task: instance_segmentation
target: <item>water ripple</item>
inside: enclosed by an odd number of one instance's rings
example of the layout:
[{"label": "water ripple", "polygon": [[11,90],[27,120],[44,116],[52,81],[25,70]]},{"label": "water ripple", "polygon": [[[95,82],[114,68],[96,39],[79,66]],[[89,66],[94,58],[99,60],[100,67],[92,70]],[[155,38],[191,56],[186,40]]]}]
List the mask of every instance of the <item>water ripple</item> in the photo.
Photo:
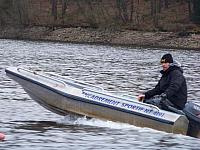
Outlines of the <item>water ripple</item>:
[{"label": "water ripple", "polygon": [[196,51],[153,49],[132,48],[103,46],[76,44],[48,43],[42,42],[17,41],[13,40],[0,40],[0,71],[1,75],[0,82],[0,109],[1,115],[0,119],[1,127],[0,132],[6,133],[6,140],[0,144],[0,149],[8,150],[13,149],[19,150],[34,149],[49,149],[53,150],[62,149],[130,149],[199,149],[200,140],[180,135],[171,134],[144,128],[134,127],[134,126],[95,119],[89,120],[85,118],[76,118],[75,120],[67,119],[52,113],[40,106],[31,99],[18,84],[8,78],[5,74],[4,69],[9,66],[22,66],[39,70],[59,73],[64,76],[86,81],[93,84],[98,85],[108,90],[123,91],[136,95],[151,88],[156,84],[160,76],[159,69],[160,71],[159,61],[161,56],[165,53],[170,52],[182,63],[188,86],[188,100],[200,100],[200,62],[199,64],[200,53]]}]

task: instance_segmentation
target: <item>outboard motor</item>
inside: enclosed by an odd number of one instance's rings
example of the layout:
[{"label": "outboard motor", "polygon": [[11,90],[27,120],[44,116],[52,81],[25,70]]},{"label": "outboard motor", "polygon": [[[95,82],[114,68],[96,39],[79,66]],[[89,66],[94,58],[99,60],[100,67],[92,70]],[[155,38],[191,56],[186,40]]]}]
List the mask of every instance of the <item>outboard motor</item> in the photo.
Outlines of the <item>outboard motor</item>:
[{"label": "outboard motor", "polygon": [[200,102],[191,101],[186,104],[184,109],[183,110],[187,117],[189,121],[189,123],[187,135],[194,137],[200,138]]}]

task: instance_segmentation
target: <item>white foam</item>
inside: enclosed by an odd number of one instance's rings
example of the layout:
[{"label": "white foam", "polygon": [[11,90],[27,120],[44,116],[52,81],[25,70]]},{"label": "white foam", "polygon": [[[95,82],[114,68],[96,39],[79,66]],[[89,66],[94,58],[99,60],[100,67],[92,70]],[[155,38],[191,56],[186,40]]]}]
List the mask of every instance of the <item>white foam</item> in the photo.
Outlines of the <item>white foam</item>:
[{"label": "white foam", "polygon": [[84,125],[89,126],[100,127],[114,129],[132,130],[142,133],[147,133],[151,132],[153,134],[157,134],[159,133],[161,135],[171,134],[173,133],[168,133],[145,127],[136,127],[136,126],[125,123],[115,122],[107,120],[95,119],[97,118],[88,119],[87,117],[83,117],[72,115],[68,115],[63,118],[57,121],[57,123],[67,125]]},{"label": "white foam", "polygon": [[67,117],[66,115],[63,119],[56,121],[61,124],[66,124],[83,125],[93,126],[100,127],[104,127],[114,129],[131,129],[135,130],[140,127],[137,127],[129,124],[116,122],[105,120],[95,119],[97,118],[88,119],[87,117],[83,117],[71,115],[67,115]]}]

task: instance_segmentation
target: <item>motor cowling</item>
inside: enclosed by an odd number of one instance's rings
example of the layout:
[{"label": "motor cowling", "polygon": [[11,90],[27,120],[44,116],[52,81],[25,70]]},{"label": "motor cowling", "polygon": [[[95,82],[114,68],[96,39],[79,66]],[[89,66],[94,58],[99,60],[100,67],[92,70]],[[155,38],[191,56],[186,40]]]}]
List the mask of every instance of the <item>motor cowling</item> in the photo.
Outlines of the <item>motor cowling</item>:
[{"label": "motor cowling", "polygon": [[200,138],[200,102],[191,101],[186,104],[184,109],[183,110],[189,121],[189,123],[187,135],[194,137]]},{"label": "motor cowling", "polygon": [[188,118],[190,120],[197,121],[195,122],[200,123],[200,102],[195,102],[191,101],[186,104],[184,109],[183,110],[186,115]]}]

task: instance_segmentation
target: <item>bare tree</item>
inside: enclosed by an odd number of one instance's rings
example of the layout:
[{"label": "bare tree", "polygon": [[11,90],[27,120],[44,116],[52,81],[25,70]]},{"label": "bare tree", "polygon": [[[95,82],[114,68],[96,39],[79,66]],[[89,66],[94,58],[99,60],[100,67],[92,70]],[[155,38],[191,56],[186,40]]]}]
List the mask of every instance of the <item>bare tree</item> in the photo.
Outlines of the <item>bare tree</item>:
[{"label": "bare tree", "polygon": [[130,22],[132,22],[133,16],[134,9],[133,11],[134,7],[134,0],[131,0],[131,7],[130,11],[131,9],[130,16]]},{"label": "bare tree", "polygon": [[14,0],[1,0],[0,3],[0,21],[1,25],[6,24],[21,25],[25,25],[29,23],[28,12],[28,1],[26,0],[22,0],[18,1]]},{"label": "bare tree", "polygon": [[54,20],[57,20],[57,2],[59,1],[55,0],[50,0],[50,2],[52,6],[52,10],[51,13],[52,11],[52,16],[54,16]]},{"label": "bare tree", "polygon": [[128,15],[127,8],[127,4],[126,0],[116,0],[117,6],[119,13],[120,18],[121,18],[124,23],[127,22],[128,22]]},{"label": "bare tree", "polygon": [[18,20],[20,25],[24,25],[28,24],[29,20],[28,15],[27,0],[22,0],[18,1],[13,1],[13,6],[15,9],[17,20]]},{"label": "bare tree", "polygon": [[194,22],[196,23],[200,23],[200,0],[192,0],[193,6],[193,13],[192,17]]},{"label": "bare tree", "polygon": [[158,26],[159,18],[158,19],[159,14],[161,11],[161,1],[159,0],[151,0],[151,14],[153,17],[153,21],[156,28]]},{"label": "bare tree", "polygon": [[64,25],[64,20],[66,12],[68,0],[60,0],[62,5],[62,22]]},{"label": "bare tree", "polygon": [[1,26],[5,26],[7,24],[11,23],[11,18],[13,17],[12,14],[13,16],[12,10],[13,12],[12,5],[12,0],[1,0],[0,3],[0,24]]}]

